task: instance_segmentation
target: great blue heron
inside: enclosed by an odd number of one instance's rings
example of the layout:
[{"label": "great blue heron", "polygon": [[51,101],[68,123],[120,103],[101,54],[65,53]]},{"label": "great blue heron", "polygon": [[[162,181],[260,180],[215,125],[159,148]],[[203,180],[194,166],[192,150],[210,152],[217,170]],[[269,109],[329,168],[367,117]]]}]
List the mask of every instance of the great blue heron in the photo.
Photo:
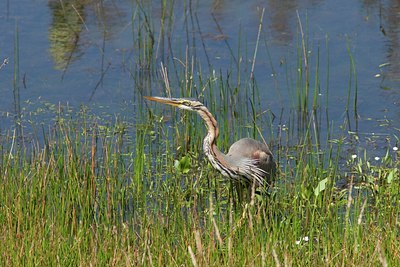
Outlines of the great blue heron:
[{"label": "great blue heron", "polygon": [[186,110],[197,112],[203,119],[207,127],[208,133],[204,139],[203,144],[203,149],[205,154],[212,165],[216,169],[224,176],[239,182],[244,182],[247,184],[251,184],[255,183],[256,187],[270,186],[273,182],[276,170],[276,164],[274,160],[273,155],[267,145],[259,141],[249,138],[243,138],[233,144],[230,148],[228,154],[222,153],[216,145],[216,140],[219,134],[219,129],[216,120],[206,107],[199,101],[180,98],[172,98],[145,96],[146,99],[173,106]]}]

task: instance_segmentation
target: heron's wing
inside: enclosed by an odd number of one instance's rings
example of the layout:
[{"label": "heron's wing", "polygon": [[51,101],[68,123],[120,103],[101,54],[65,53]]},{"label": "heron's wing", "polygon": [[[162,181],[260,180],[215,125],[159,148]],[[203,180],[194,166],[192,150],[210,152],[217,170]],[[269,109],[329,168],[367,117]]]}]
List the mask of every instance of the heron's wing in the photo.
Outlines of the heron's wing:
[{"label": "heron's wing", "polygon": [[248,158],[251,158],[255,151],[262,151],[266,153],[271,153],[270,149],[269,148],[266,144],[262,143],[259,141],[249,138],[243,138],[233,143],[229,149],[228,155],[240,156]]},{"label": "heron's wing", "polygon": [[[250,181],[256,180],[260,185],[266,182],[270,183],[274,178],[276,168],[276,164],[273,158],[272,153],[267,145],[256,140],[249,138],[243,138],[232,144],[227,155],[231,164],[236,167],[236,166],[240,169],[241,175],[252,180]],[[259,182],[261,179],[263,183]]]},{"label": "heron's wing", "polygon": [[234,157],[231,156],[227,158],[230,165],[231,165],[233,170],[240,176],[244,177],[250,182],[255,182],[259,185],[263,186],[265,182],[265,178],[267,174],[267,172],[259,167],[260,163],[258,159],[247,158],[243,157]]}]

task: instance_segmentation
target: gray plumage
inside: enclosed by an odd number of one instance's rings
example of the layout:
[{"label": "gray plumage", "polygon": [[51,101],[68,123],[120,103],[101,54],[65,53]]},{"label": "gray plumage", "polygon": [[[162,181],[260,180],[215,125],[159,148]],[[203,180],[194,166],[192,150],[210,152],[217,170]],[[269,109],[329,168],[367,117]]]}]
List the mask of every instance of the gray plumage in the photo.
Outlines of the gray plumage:
[{"label": "gray plumage", "polygon": [[226,156],[232,164],[240,162],[244,159],[248,159],[255,160],[253,164],[265,172],[264,180],[265,179],[268,185],[272,185],[276,174],[276,164],[273,157],[272,153],[267,145],[259,141],[249,138],[243,138],[232,144]]}]

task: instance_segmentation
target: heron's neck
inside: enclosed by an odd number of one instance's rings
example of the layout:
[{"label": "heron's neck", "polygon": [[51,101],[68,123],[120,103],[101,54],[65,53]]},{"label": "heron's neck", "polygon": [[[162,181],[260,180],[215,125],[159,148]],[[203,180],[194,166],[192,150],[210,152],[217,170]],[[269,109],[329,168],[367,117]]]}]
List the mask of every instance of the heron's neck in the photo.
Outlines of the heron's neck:
[{"label": "heron's neck", "polygon": [[208,132],[207,138],[210,143],[210,145],[215,145],[215,141],[217,138],[219,134],[218,124],[214,117],[213,116],[205,106],[202,106],[198,111],[199,115],[202,117],[206,124]]},{"label": "heron's neck", "polygon": [[202,118],[205,122],[207,127],[208,133],[203,142],[203,149],[208,158],[211,163],[215,168],[219,169],[219,167],[215,161],[217,160],[221,162],[225,160],[225,154],[220,151],[216,145],[216,140],[219,134],[218,124],[213,116],[205,106],[204,106],[197,110],[197,111]]}]

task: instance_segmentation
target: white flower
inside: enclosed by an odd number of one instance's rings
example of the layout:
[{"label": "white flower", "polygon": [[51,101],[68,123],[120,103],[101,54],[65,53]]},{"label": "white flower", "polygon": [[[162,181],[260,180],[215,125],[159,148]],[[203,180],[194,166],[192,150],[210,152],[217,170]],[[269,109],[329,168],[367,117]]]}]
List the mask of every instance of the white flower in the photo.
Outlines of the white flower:
[{"label": "white flower", "polygon": [[376,156],[374,159],[377,161],[381,160],[380,159],[380,157]]},{"label": "white flower", "polygon": [[351,157],[353,158],[351,159],[356,159],[357,157],[356,153],[355,155],[354,153]]},{"label": "white flower", "polygon": [[394,146],[393,149],[394,151],[398,151],[398,147],[396,146]]},{"label": "white flower", "polygon": [[295,244],[298,245],[302,242],[301,241],[309,242],[307,241],[309,241],[309,237],[307,236],[301,238],[300,239],[295,241]]}]

